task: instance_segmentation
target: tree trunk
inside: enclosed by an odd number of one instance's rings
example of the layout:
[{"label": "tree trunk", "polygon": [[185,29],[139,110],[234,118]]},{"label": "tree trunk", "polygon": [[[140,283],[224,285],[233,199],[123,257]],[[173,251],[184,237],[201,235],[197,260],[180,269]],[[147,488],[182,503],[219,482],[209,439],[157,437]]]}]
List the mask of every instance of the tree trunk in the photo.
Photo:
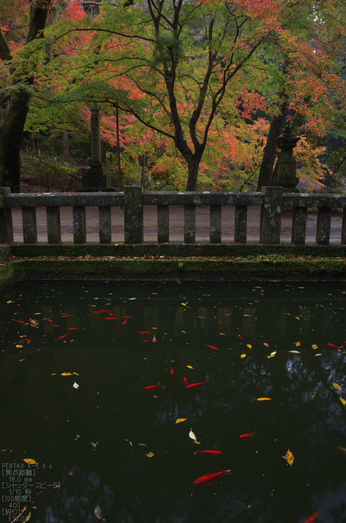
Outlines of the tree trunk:
[{"label": "tree trunk", "polygon": [[[20,192],[20,150],[24,127],[29,107],[30,96],[28,91],[24,88],[20,88],[15,90],[11,96],[11,102],[4,118],[3,124],[0,130],[0,186],[9,186],[13,192]],[[30,17],[26,41],[26,45],[41,36],[46,24],[48,11],[53,0],[35,0],[31,2],[30,11]],[[22,78],[15,69],[12,73],[14,78],[14,85],[20,86],[20,84],[29,86],[33,84],[34,79],[33,72],[24,71]]]},{"label": "tree trunk", "polygon": [[261,187],[270,185],[277,152],[277,143],[283,127],[285,119],[285,115],[288,103],[288,98],[284,91],[281,95],[282,102],[280,105],[280,110],[279,114],[274,116],[271,121],[267,139],[267,142],[265,147],[261,164],[257,187],[257,191],[261,191]]}]

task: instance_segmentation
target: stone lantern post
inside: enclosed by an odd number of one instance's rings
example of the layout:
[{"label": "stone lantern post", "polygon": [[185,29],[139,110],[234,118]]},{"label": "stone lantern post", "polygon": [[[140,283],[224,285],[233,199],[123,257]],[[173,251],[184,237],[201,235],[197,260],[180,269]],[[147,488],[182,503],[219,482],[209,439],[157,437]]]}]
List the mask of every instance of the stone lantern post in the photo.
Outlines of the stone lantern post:
[{"label": "stone lantern post", "polygon": [[283,136],[280,136],[278,140],[278,146],[281,151],[280,151],[276,165],[272,175],[271,186],[279,186],[283,187],[283,192],[300,192],[296,187],[299,182],[299,179],[296,175],[296,161],[293,155],[293,150],[297,144],[300,138],[298,137],[293,137],[292,131],[290,126],[287,126],[284,131]]},{"label": "stone lantern post", "polygon": [[98,107],[91,108],[91,117],[90,121],[91,127],[91,157],[89,163],[90,166],[85,174],[82,178],[82,189],[90,191],[97,191],[102,190],[107,187],[106,177],[103,173],[101,158],[101,150],[100,127],[100,112]]}]

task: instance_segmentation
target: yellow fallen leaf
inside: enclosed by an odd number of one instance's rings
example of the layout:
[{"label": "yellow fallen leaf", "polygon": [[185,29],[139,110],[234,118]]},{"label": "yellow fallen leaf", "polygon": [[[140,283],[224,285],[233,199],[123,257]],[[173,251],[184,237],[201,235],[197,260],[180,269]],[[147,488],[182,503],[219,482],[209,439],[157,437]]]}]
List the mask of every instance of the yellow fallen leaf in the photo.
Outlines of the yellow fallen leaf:
[{"label": "yellow fallen leaf", "polygon": [[334,388],[337,390],[341,391],[342,389],[342,387],[337,383],[333,383]]},{"label": "yellow fallen leaf", "polygon": [[187,368],[192,369],[194,368],[190,365],[187,365]]},{"label": "yellow fallen leaf", "polygon": [[33,459],[27,458],[23,460],[25,463],[30,464],[37,464],[37,462]]},{"label": "yellow fallen leaf", "polygon": [[267,401],[272,399],[273,398],[265,397],[261,397],[256,399],[258,400],[256,401]]},{"label": "yellow fallen leaf", "polygon": [[175,422],[175,424],[181,423],[187,420],[189,418],[178,418]]},{"label": "yellow fallen leaf", "polygon": [[7,304],[9,304],[13,302],[14,301],[11,300],[7,301]]},{"label": "yellow fallen leaf", "polygon": [[267,358],[271,358],[275,356],[276,355],[276,351],[271,352],[273,353],[269,353],[271,354],[267,356]]},{"label": "yellow fallen leaf", "polygon": [[181,305],[186,306],[187,306],[187,304],[183,302],[181,302]]},{"label": "yellow fallen leaf", "polygon": [[296,347],[297,347],[301,346],[301,342],[299,341],[295,343]]},{"label": "yellow fallen leaf", "polygon": [[23,345],[18,344],[17,346],[16,344],[16,348],[23,348]]},{"label": "yellow fallen leaf", "polygon": [[244,317],[250,317],[253,315],[248,314],[244,314]]},{"label": "yellow fallen leaf", "polygon": [[240,356],[242,359],[246,357],[246,354],[245,353]]},{"label": "yellow fallen leaf", "polygon": [[340,397],[340,401],[344,404],[342,405],[346,405],[346,400],[344,398]]},{"label": "yellow fallen leaf", "polygon": [[264,346],[269,347],[269,344],[267,343],[263,343]]},{"label": "yellow fallen leaf", "polygon": [[291,452],[289,448],[286,453],[283,457],[287,462],[290,466],[291,467],[292,467],[294,460],[294,456],[292,452]]},{"label": "yellow fallen leaf", "polygon": [[145,454],[147,455],[146,456],[150,458],[154,456],[154,453],[150,452],[149,452]]},{"label": "yellow fallen leaf", "polygon": [[300,320],[300,317],[296,316],[295,318],[298,320]]},{"label": "yellow fallen leaf", "polygon": [[319,347],[315,344],[312,344],[312,348],[315,350]]},{"label": "yellow fallen leaf", "polygon": [[61,373],[61,376],[71,376],[75,373],[68,372],[65,372]]},{"label": "yellow fallen leaf", "polygon": [[247,344],[247,347],[250,349],[252,349],[252,345],[251,344]]}]

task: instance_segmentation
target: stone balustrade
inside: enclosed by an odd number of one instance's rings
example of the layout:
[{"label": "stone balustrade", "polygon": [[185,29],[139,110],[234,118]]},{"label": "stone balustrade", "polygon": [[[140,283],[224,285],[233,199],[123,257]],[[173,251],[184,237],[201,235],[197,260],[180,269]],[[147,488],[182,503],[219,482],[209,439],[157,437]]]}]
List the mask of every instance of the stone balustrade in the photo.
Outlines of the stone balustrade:
[{"label": "stone balustrade", "polygon": [[58,244],[62,243],[60,211],[62,207],[71,207],[73,211],[73,244],[87,244],[87,231],[86,210],[88,206],[98,207],[99,244],[111,244],[112,238],[111,208],[116,207],[123,208],[125,244],[139,245],[144,242],[144,206],[157,206],[157,240],[159,244],[170,243],[170,206],[184,206],[184,234],[182,244],[196,244],[196,207],[205,205],[210,209],[209,232],[209,244],[222,244],[222,207],[227,206],[234,206],[234,243],[248,244],[247,231],[248,209],[253,206],[261,207],[260,226],[260,243],[266,245],[280,245],[281,223],[283,209],[290,209],[293,215],[291,245],[304,245],[306,240],[306,228],[308,209],[317,210],[316,245],[329,245],[330,237],[332,210],[338,209],[342,215],[342,222],[340,234],[340,244],[346,244],[346,195],[284,193],[281,187],[264,187],[263,192],[249,193],[223,192],[144,192],[142,187],[131,186],[125,188],[124,192],[93,192],[22,194],[11,194],[9,188],[0,188],[0,244],[13,243],[12,208],[21,208],[23,220],[23,244],[38,244],[38,231],[36,213],[36,208],[43,206],[46,210],[48,244]]}]

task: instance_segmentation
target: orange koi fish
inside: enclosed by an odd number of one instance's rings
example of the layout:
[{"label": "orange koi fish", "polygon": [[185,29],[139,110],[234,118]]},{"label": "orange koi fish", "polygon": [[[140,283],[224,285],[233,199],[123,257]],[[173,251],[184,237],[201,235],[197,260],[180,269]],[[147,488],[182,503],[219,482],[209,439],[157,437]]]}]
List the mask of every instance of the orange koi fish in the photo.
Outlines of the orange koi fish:
[{"label": "orange koi fish", "polygon": [[144,387],[144,390],[151,390],[157,388],[165,388],[160,384],[156,384],[158,385],[153,385]]},{"label": "orange koi fish", "polygon": [[205,382],[192,383],[188,385],[186,385],[186,388],[191,388],[199,386],[207,383],[207,381],[203,381]]},{"label": "orange koi fish", "polygon": [[225,470],[220,472],[208,474],[200,477],[195,480],[194,483],[194,484],[198,485],[199,484],[209,484],[215,480],[216,478],[226,474],[230,474],[232,473],[231,470]]},{"label": "orange koi fish", "polygon": [[327,343],[328,346],[339,349],[339,347],[331,343]]},{"label": "orange koi fish", "polygon": [[65,334],[57,338],[59,340],[66,338],[68,335],[69,337],[69,333]]},{"label": "orange koi fish", "polygon": [[247,439],[253,436],[254,436],[255,433],[248,433],[240,435],[240,438],[243,439]]},{"label": "orange koi fish", "polygon": [[217,455],[221,455],[222,453],[221,451],[215,450],[198,450],[197,453],[202,454]]},{"label": "orange koi fish", "polygon": [[243,338],[239,333],[238,337],[241,339],[243,339]]},{"label": "orange koi fish", "polygon": [[321,510],[318,511],[318,512],[311,516],[307,519],[306,519],[304,523],[313,523],[318,517],[320,513],[321,515]]},{"label": "orange koi fish", "polygon": [[31,343],[33,341],[27,338],[25,338],[28,343]]},{"label": "orange koi fish", "polygon": [[206,344],[204,345],[210,348],[216,350],[220,350],[216,347],[211,345]]}]

